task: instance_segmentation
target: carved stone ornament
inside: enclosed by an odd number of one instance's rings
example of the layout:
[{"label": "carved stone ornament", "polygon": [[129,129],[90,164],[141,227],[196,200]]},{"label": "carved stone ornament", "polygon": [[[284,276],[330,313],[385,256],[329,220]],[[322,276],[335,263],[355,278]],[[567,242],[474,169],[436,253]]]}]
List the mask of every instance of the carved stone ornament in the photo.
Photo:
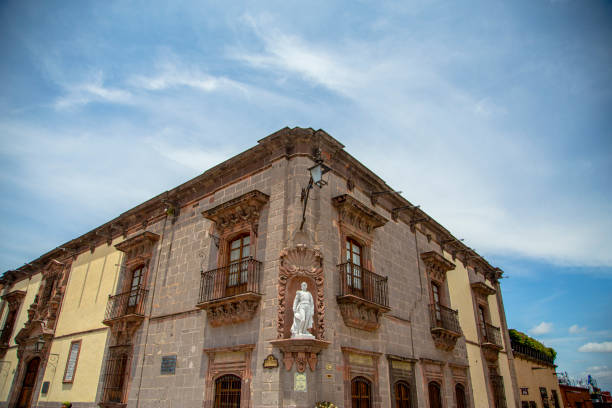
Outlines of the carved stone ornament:
[{"label": "carved stone ornament", "polygon": [[225,325],[240,323],[252,319],[256,312],[261,299],[261,295],[249,292],[243,294],[202,303],[196,306],[206,310],[209,323],[213,327],[219,327]]},{"label": "carved stone ornament", "polygon": [[486,298],[487,296],[492,295],[496,293],[496,290],[487,285],[483,282],[475,282],[471,284],[471,285],[472,290],[478,295],[479,295]]},{"label": "carved stone ornament", "polygon": [[436,328],[431,328],[431,332],[434,343],[436,347],[445,351],[452,351],[456,344],[458,338],[462,336],[462,334],[439,327],[434,327]]},{"label": "carved stone ornament", "polygon": [[220,235],[225,235],[225,231],[235,229],[240,229],[247,225],[257,234],[258,224],[262,207],[268,202],[269,196],[257,190],[253,190],[238,197],[221,204],[215,207],[201,212],[204,217],[213,221]]},{"label": "carved stone ornament", "polygon": [[495,362],[498,360],[498,356],[499,352],[502,348],[501,346],[495,345],[497,344],[487,342],[482,344],[481,347],[486,360],[491,363]]},{"label": "carved stone ornament", "polygon": [[353,295],[347,295],[343,296],[339,296],[337,300],[344,322],[347,326],[369,331],[376,331],[380,326],[383,314],[391,310],[389,309],[391,308],[373,303]]},{"label": "carved stone ornament", "polygon": [[114,320],[111,323],[103,322],[109,326],[112,334],[112,342],[116,345],[127,345],[132,344],[132,338],[144,319],[144,316],[140,315],[129,314],[121,317],[121,318]]},{"label": "carved stone ornament", "polygon": [[280,258],[278,290],[278,302],[279,300],[277,331],[277,338],[281,339],[285,337],[286,330],[284,325],[293,323],[286,320],[286,314],[287,303],[294,299],[287,299],[287,284],[290,278],[297,277],[307,277],[312,279],[316,283],[316,288],[310,288],[311,292],[315,298],[315,326],[312,333],[316,339],[324,339],[324,316],[325,314],[322,259],[321,251],[311,248],[305,245],[299,244],[292,248],[286,248],[281,251]]},{"label": "carved stone ornament", "polygon": [[446,272],[454,269],[455,265],[436,252],[432,251],[421,253],[421,258],[425,264],[428,273],[431,279],[440,282],[444,282],[446,276]]},{"label": "carved stone ornament", "polygon": [[[279,348],[283,354],[283,360],[286,370],[291,370],[295,362],[297,372],[304,372],[307,366],[314,372],[318,359],[317,355],[322,349],[327,348],[330,343],[324,340],[324,316],[325,312],[322,258],[320,251],[303,244],[298,244],[294,247],[282,249],[280,256],[278,295],[279,302],[277,334],[278,340],[270,341],[273,345]],[[288,298],[288,282],[295,283],[303,279],[314,281],[315,288],[308,287],[314,299],[315,309],[314,323],[312,333],[315,337],[314,339],[304,338],[289,338],[289,331],[285,325],[291,326],[293,322],[291,311],[293,298]]]},{"label": "carved stone ornament", "polygon": [[317,354],[322,350],[328,347],[331,342],[315,339],[282,339],[269,342],[279,348],[283,354],[283,362],[286,370],[289,371],[295,362],[297,372],[303,373],[308,365],[311,371],[315,371],[318,359]]},{"label": "carved stone ornament", "polygon": [[159,235],[148,231],[145,231],[118,244],[115,247],[126,254],[126,260],[125,262],[128,267],[138,263],[145,263],[152,257],[153,251],[153,247],[160,237]]},{"label": "carved stone ornament", "polygon": [[339,222],[352,227],[367,235],[373,234],[374,229],[385,225],[388,220],[377,213],[348,194],[333,197],[332,202],[337,209],[339,214]]}]

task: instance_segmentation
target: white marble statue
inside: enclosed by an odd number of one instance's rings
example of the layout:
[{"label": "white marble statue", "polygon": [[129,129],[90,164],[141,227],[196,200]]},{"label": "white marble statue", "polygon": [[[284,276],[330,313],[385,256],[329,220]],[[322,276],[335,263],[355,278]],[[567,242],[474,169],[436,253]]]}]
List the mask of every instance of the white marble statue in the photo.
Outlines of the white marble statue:
[{"label": "white marble statue", "polygon": [[307,282],[301,282],[301,290],[297,290],[296,293],[293,304],[293,309],[294,317],[291,329],[291,338],[305,338],[314,339],[315,337],[307,330],[312,328],[313,326],[314,303],[312,295],[307,289]]}]

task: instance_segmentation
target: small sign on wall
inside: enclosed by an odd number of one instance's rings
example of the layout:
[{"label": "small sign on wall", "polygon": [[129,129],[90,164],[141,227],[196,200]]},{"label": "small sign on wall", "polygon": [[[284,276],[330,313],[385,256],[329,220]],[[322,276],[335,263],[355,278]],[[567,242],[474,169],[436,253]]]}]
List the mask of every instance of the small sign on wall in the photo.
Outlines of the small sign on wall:
[{"label": "small sign on wall", "polygon": [[41,388],[41,394],[47,394],[49,389],[50,383],[49,381],[44,381]]},{"label": "small sign on wall", "polygon": [[294,391],[302,392],[306,392],[307,390],[307,381],[306,374],[304,373],[300,373],[296,372],[295,374],[294,372]]},{"label": "small sign on wall", "polygon": [[161,367],[161,374],[164,375],[174,375],[175,373],[176,368],[177,356],[175,355],[172,355],[168,356],[162,356]]},{"label": "small sign on wall", "polygon": [[272,353],[265,358],[263,365],[264,368],[274,368],[278,367],[278,360]]}]

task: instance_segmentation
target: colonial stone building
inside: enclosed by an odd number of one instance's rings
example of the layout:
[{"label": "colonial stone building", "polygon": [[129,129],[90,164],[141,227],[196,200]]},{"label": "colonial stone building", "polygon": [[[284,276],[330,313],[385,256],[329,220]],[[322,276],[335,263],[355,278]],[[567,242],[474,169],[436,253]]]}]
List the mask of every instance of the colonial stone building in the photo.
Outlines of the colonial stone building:
[{"label": "colonial stone building", "polygon": [[1,407],[57,407],[59,401],[71,400],[75,407],[314,407],[317,402],[330,401],[340,407],[518,407],[519,401],[499,281],[503,274],[419,208],[393,192],[391,187],[342,149],[343,145],[322,130],[285,128],[260,140],[256,146],[224,162],[188,182],[147,201],[89,232],[2,276],[3,290],[0,381]]}]

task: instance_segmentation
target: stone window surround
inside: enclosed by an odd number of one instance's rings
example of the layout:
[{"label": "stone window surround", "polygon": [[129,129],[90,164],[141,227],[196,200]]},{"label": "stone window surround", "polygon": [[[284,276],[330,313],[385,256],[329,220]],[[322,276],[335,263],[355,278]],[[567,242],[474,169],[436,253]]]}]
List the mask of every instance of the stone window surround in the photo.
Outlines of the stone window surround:
[{"label": "stone window surround", "polygon": [[418,360],[411,358],[388,354],[386,356],[388,361],[390,393],[392,405],[394,404],[396,396],[395,395],[395,384],[399,382],[403,382],[407,384],[410,392],[411,400],[411,406],[417,406],[417,398],[414,365]]},{"label": "stone window surround", "polygon": [[227,347],[209,348],[203,350],[208,356],[208,365],[206,373],[205,396],[203,408],[213,408],[215,396],[215,384],[216,380],[224,375],[231,374],[241,378],[241,385],[240,406],[249,407],[250,403],[251,389],[250,385],[252,381],[251,364],[252,353],[256,345],[254,344],[245,344],[241,345]]},{"label": "stone window surround", "polygon": [[350,407],[352,402],[351,393],[351,381],[356,377],[363,377],[371,382],[371,399],[373,408],[382,408],[382,401],[380,393],[380,384],[378,370],[378,366],[381,353],[363,350],[351,347],[342,346],[341,350],[343,354],[344,364],[344,381],[345,397],[344,406]]},{"label": "stone window surround", "polygon": [[[442,361],[434,360],[421,357],[420,362],[422,369],[423,384],[425,385],[426,391],[431,381],[435,382],[439,385],[441,394],[442,406],[445,406],[444,390],[446,390],[444,370],[446,363]],[[429,393],[425,392],[426,406],[430,406]]]},{"label": "stone window surround", "polygon": [[455,400],[455,404],[457,404],[456,398],[456,394],[455,390],[457,385],[460,384],[463,386],[465,397],[466,407],[470,407],[472,405],[470,404],[471,396],[469,390],[470,390],[468,382],[468,372],[469,366],[465,365],[449,363],[448,365],[451,369],[453,385],[453,399]]},{"label": "stone window surround", "polygon": [[248,192],[202,212],[202,216],[212,222],[210,234],[214,240],[218,249],[217,254],[217,267],[227,266],[229,262],[229,247],[231,242],[239,236],[248,234],[250,238],[250,256],[255,258],[256,253],[259,221],[262,209],[269,200],[269,196],[258,190],[253,190]]},{"label": "stone window surround", "polygon": [[374,240],[374,233],[375,229],[386,224],[387,220],[348,194],[333,197],[332,201],[338,212],[338,218],[337,222],[340,238],[339,245],[340,263],[346,262],[346,242],[351,239],[360,244],[362,251],[362,267],[373,272],[374,272],[371,250]]}]

